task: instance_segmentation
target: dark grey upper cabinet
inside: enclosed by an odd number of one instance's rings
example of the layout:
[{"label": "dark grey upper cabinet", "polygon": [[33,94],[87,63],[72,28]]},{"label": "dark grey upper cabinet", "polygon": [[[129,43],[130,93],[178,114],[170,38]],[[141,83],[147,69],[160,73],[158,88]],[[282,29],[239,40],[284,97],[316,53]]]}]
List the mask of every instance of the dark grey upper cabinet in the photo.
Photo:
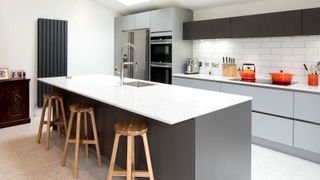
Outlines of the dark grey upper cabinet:
[{"label": "dark grey upper cabinet", "polygon": [[319,35],[320,33],[320,8],[314,8],[316,9],[311,9],[303,10],[303,35]]},{"label": "dark grey upper cabinet", "polygon": [[186,40],[204,39],[225,38],[230,38],[230,25],[231,19],[229,18],[225,18],[227,19],[217,19],[201,21],[187,22],[183,24],[183,39]]},{"label": "dark grey upper cabinet", "polygon": [[255,15],[239,17],[232,18],[231,23],[231,37],[235,38],[252,37],[264,37],[285,36],[289,36],[302,35],[302,11],[289,11],[287,12],[273,13],[267,14]]}]

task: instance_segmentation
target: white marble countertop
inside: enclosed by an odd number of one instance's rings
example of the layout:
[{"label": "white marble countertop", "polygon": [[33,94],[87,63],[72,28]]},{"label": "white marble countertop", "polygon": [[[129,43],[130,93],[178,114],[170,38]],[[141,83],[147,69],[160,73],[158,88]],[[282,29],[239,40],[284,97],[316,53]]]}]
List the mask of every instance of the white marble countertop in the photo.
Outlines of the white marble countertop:
[{"label": "white marble countertop", "polygon": [[[126,85],[120,86],[119,77],[110,75],[99,74],[97,75],[90,75],[74,76],[71,78],[62,77],[44,78],[39,78],[38,81],[84,96],[116,107],[142,115],[168,124],[174,124],[216,111],[251,100],[251,97],[241,96],[217,92],[164,84],[153,83],[157,85],[142,87],[134,87]],[[125,78],[125,82],[136,81],[133,79]]]},{"label": "white marble countertop", "polygon": [[320,95],[320,87],[318,86],[310,86],[306,83],[298,83],[287,86],[278,85],[268,84],[254,83],[238,81],[231,81],[232,77],[215,76],[211,75],[201,74],[191,74],[193,75],[185,74],[175,74],[172,76],[176,77],[180,77],[193,79],[206,80],[219,82],[223,82],[230,83],[248,85],[253,86],[264,87],[280,89],[286,90],[297,91],[315,93],[319,93]]}]

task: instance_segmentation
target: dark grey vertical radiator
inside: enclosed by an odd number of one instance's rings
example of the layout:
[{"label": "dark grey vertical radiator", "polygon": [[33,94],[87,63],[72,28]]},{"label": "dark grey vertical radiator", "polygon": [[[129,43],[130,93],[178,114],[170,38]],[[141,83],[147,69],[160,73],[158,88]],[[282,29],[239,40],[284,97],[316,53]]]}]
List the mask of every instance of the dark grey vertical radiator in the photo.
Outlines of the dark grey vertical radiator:
[{"label": "dark grey vertical radiator", "polygon": [[[38,59],[37,70],[38,72],[37,77],[48,77],[63,76],[67,76],[67,54],[68,40],[67,42],[68,36],[68,21],[59,20],[43,19],[38,19]],[[52,91],[52,87],[48,85],[38,82],[37,87],[37,103],[40,108],[42,106],[43,98],[43,94],[47,93]]]}]

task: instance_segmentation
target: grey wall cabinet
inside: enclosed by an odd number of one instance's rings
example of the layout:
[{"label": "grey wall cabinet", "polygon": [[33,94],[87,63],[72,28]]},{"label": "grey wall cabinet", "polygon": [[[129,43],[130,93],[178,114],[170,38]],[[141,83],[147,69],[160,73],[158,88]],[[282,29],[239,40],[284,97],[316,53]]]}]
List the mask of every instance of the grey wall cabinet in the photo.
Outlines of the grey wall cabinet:
[{"label": "grey wall cabinet", "polygon": [[[320,8],[313,8],[315,9],[310,9],[291,11],[262,14],[228,18],[220,19],[215,19],[202,21],[198,21],[188,22],[184,24],[184,39],[187,40],[206,39],[225,38],[231,37],[232,38],[261,37],[289,36],[304,35],[320,35],[320,24],[318,23],[320,20]],[[227,29],[230,28],[230,31]],[[223,29],[224,33],[222,31]]]},{"label": "grey wall cabinet", "polygon": [[150,12],[145,12],[136,14],[124,16],[121,17],[121,30],[123,31],[127,31],[141,29],[145,29],[150,28]]},{"label": "grey wall cabinet", "polygon": [[153,32],[172,31],[173,29],[173,24],[175,16],[175,13],[174,8],[165,8],[167,9],[162,9],[151,11],[151,24],[150,31]]},{"label": "grey wall cabinet", "polygon": [[275,13],[247,16],[239,17],[232,18],[231,23],[231,38],[256,37],[262,37],[285,36],[293,36],[302,34],[302,11],[291,11],[287,12]]},{"label": "grey wall cabinet", "polygon": [[184,78],[173,77],[172,82],[173,85],[178,85],[188,87],[201,89],[208,90],[216,91],[220,91],[220,84],[222,83],[216,82],[202,80],[204,81],[200,80],[199,80]]},{"label": "grey wall cabinet", "polygon": [[145,29],[150,28],[150,23],[151,13],[149,12],[145,12],[141,13],[135,14],[135,29]]},{"label": "grey wall cabinet", "polygon": [[315,8],[313,9],[309,9],[303,10],[303,35],[319,35],[320,33],[320,8]]},{"label": "grey wall cabinet", "polygon": [[231,36],[231,24],[231,20],[232,19],[229,18],[225,19],[217,19],[201,21],[189,22],[184,23],[183,26],[183,38],[184,40],[203,39],[224,38],[230,38]]},{"label": "grey wall cabinet", "polygon": [[293,92],[289,91],[278,90],[274,89],[257,87],[240,85],[229,84],[227,83],[222,83],[221,86],[221,91],[229,93],[242,95],[249,96],[253,97],[253,101],[252,108],[255,111],[263,112],[275,115],[284,116],[284,117],[293,118]]},{"label": "grey wall cabinet", "polygon": [[319,114],[320,108],[320,95],[308,93],[297,92],[295,93],[294,118],[296,119],[313,122],[318,123],[320,124],[320,112]]},{"label": "grey wall cabinet", "polygon": [[294,126],[294,147],[309,151],[320,154],[320,126],[319,126],[312,124],[301,122],[295,121]]},{"label": "grey wall cabinet", "polygon": [[253,111],[252,116],[252,135],[257,137],[266,139],[272,141],[290,146],[293,146],[293,120],[263,114],[259,113],[254,113]]},{"label": "grey wall cabinet", "polygon": [[135,29],[135,15],[129,15],[121,17],[122,22],[121,25],[122,31],[126,31]]}]

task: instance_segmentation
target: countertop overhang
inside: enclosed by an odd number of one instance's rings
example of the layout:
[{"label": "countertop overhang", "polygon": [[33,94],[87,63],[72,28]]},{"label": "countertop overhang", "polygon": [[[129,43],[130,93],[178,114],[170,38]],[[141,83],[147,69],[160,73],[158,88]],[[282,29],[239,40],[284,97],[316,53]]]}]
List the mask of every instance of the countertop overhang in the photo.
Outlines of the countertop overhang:
[{"label": "countertop overhang", "polygon": [[[226,108],[252,100],[252,97],[241,96],[218,92],[197,89],[158,83],[153,83],[157,85],[142,87],[134,87],[126,85],[120,86],[119,77],[105,74],[97,74],[93,75],[81,75],[69,77],[61,77],[39,78],[37,80],[44,83],[99,101],[140,115],[160,121],[167,124],[174,124],[188,120]],[[138,81],[134,79],[125,78],[125,82]]]}]

